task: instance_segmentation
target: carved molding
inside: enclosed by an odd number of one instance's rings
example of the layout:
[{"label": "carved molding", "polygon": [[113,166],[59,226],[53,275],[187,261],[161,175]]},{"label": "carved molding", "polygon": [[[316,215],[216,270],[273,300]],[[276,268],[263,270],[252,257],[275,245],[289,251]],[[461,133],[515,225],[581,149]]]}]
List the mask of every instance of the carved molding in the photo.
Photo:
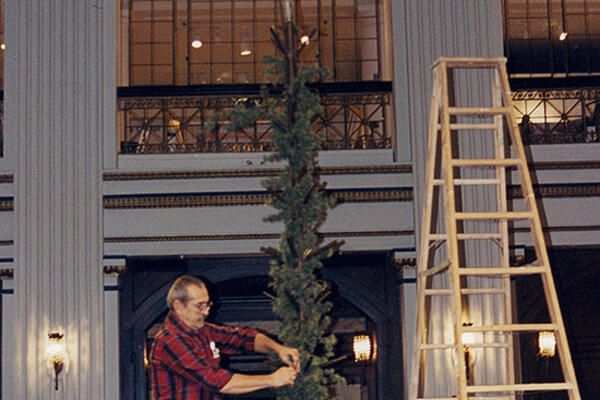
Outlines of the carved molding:
[{"label": "carved molding", "polygon": [[14,202],[13,198],[3,198],[1,199],[0,200],[0,211],[13,211],[14,207]]},{"label": "carved molding", "polygon": [[12,268],[7,268],[5,269],[0,269],[0,280],[10,280],[14,279],[14,269]]},{"label": "carved molding", "polygon": [[410,269],[415,268],[417,264],[416,259],[417,258],[411,257],[409,258],[404,258],[394,259],[393,264],[395,268],[399,271],[406,269]]},{"label": "carved molding", "polygon": [[[214,241],[237,240],[255,240],[280,239],[281,233],[263,233],[261,234],[233,234],[211,235],[193,235],[171,236],[150,236],[108,237],[104,239],[104,243],[147,242],[162,242],[185,241]],[[391,230],[391,231],[337,232],[324,232],[323,235],[330,238],[359,237],[402,236],[409,236],[414,235],[414,231],[410,230]]]},{"label": "carved molding", "polygon": [[108,266],[104,266],[103,271],[105,275],[114,275],[121,276],[125,273],[126,269],[126,267],[121,265],[106,265]]},{"label": "carved molding", "polygon": [[560,170],[583,169],[600,169],[600,160],[591,160],[587,161],[559,161],[537,162],[529,164],[529,168],[535,170]]},{"label": "carved molding", "polygon": [[[170,208],[205,207],[243,206],[268,204],[272,200],[272,196],[268,192],[262,193],[240,194],[195,194],[178,196],[172,195],[108,196],[104,198],[104,209],[152,208]],[[412,189],[408,188],[399,188],[401,189],[383,190],[353,191],[343,191],[329,192],[331,196],[335,198],[338,203],[375,202],[408,201],[412,200]]]},{"label": "carved molding", "polygon": [[[600,225],[584,225],[582,226],[558,226],[544,227],[542,228],[544,232],[570,232],[593,231],[600,231]],[[530,227],[521,227],[519,228],[511,228],[510,232],[518,233],[525,232],[530,232]]]},{"label": "carved molding", "polygon": [[[105,172],[103,175],[103,181],[157,180],[194,179],[236,178],[269,177],[275,176],[281,173],[284,169],[276,168],[263,168],[259,169],[208,170],[196,171],[177,171],[155,172]],[[373,174],[386,174],[409,173],[413,172],[411,164],[395,164],[393,165],[367,166],[326,167],[318,168],[319,175],[339,175],[362,174],[368,175]]]},{"label": "carved molding", "polygon": [[[537,197],[550,197],[554,198],[561,197],[591,197],[600,196],[600,184],[592,183],[587,183],[585,184],[563,184],[541,185],[534,185],[534,192]],[[509,198],[517,198],[522,197],[522,194],[520,186],[510,186],[508,189]]]}]

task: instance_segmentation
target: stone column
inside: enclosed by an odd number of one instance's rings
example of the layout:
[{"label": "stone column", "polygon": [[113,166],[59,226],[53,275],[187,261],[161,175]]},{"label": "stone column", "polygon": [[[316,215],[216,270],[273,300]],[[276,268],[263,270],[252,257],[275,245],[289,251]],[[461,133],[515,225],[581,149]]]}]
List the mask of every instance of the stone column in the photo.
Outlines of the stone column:
[{"label": "stone column", "polygon": [[[427,157],[427,144],[429,113],[432,91],[432,74],[431,65],[438,57],[501,57],[503,53],[501,4],[496,0],[446,0],[442,1],[430,0],[392,0],[394,57],[394,87],[397,145],[396,152],[399,161],[412,161],[414,180],[414,208],[416,237],[415,241],[418,246],[423,205],[423,195],[425,180],[425,165]],[[411,282],[403,288],[403,305],[405,309],[404,330],[406,383],[410,382],[410,369],[415,328],[413,311],[416,306],[416,292]],[[483,86],[490,83],[486,81],[475,82],[465,92],[457,94],[476,105]],[[444,385],[444,382],[434,383]]]},{"label": "stone column", "polygon": [[[114,112],[115,95],[114,68],[114,35],[112,31],[115,3],[108,0],[5,0],[5,34],[7,46],[5,55],[4,134],[13,138],[14,147],[6,149],[14,153],[14,243],[14,325],[2,327],[8,331],[4,342],[2,396],[7,399],[104,399],[104,333],[102,256],[103,250],[102,183],[103,137],[106,132],[114,134],[114,126],[106,126],[107,115]],[[59,389],[55,391],[44,353],[48,335],[52,331],[63,332],[71,361],[68,370],[60,374]]]}]

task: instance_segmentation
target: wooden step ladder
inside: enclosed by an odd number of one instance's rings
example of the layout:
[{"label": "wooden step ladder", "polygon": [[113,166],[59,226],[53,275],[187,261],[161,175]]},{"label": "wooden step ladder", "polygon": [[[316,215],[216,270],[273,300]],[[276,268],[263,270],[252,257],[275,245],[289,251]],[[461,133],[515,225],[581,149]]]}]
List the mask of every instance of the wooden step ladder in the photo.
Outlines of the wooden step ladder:
[{"label": "wooden step ladder", "polygon": [[[504,58],[441,58],[433,64],[434,79],[429,130],[425,196],[418,267],[416,334],[409,399],[524,399],[535,392],[562,391],[567,393],[569,400],[581,400],[565,332],[519,128],[513,113],[510,90]],[[563,377],[563,382],[521,383],[518,364],[515,359],[518,354],[518,335],[535,334],[546,330],[554,334]],[[523,276],[536,276],[544,292],[550,321],[522,323],[515,321],[515,280]],[[537,260],[525,266],[511,266],[509,229],[516,224],[527,224]],[[472,106],[456,100],[462,88],[453,86],[464,78],[491,83],[489,94],[478,94],[484,106]],[[517,211],[510,208],[507,199],[507,181],[517,179],[521,189],[522,203],[513,203]],[[474,369],[472,351],[479,351],[477,363],[484,372]],[[440,377],[447,380],[448,384],[440,384]],[[479,308],[476,314],[472,311],[477,304]],[[486,357],[493,358],[491,366]],[[485,264],[472,264],[484,260]]]}]

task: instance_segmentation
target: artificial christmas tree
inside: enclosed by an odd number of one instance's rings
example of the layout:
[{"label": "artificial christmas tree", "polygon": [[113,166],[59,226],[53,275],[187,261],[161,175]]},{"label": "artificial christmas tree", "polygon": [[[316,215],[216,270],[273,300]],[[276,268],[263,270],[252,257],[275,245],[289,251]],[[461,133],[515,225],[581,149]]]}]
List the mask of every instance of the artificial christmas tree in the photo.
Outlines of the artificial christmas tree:
[{"label": "artificial christmas tree", "polygon": [[327,283],[317,278],[318,271],[322,266],[322,260],[337,250],[342,244],[334,241],[324,246],[318,229],[325,219],[328,208],[333,207],[333,202],[327,195],[318,175],[317,156],[324,139],[311,128],[321,111],[319,97],[315,90],[310,88],[310,82],[325,78],[326,70],[301,65],[297,60],[306,42],[300,43],[297,29],[292,20],[291,1],[284,0],[282,10],[284,23],[280,33],[271,27],[273,41],[282,58],[269,57],[265,59],[274,78],[274,83],[263,87],[261,98],[240,104],[234,109],[229,117],[232,122],[227,129],[236,130],[258,119],[270,121],[275,152],[266,158],[269,162],[285,162],[285,168],[280,175],[262,183],[273,196],[272,206],[278,211],[266,220],[284,223],[279,249],[268,248],[262,250],[276,257],[270,268],[271,286],[275,294],[273,298],[273,311],[283,321],[279,339],[286,345],[298,348],[301,352],[302,369],[294,386],[280,389],[277,399],[310,400],[326,399],[331,397],[330,389],[344,380],[332,369],[326,367],[332,363],[335,336],[327,333],[331,321],[328,313],[333,305],[326,300],[329,289]]}]

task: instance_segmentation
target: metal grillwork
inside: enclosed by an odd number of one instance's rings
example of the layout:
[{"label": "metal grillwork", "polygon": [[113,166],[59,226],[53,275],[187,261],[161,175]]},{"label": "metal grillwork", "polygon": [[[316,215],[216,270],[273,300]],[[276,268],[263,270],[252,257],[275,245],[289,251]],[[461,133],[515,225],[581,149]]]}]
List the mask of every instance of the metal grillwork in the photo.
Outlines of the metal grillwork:
[{"label": "metal grillwork", "polygon": [[[180,153],[268,152],[273,150],[273,146],[269,121],[257,121],[246,128],[235,132],[228,132],[223,128],[228,124],[227,111],[240,102],[250,103],[259,100],[258,95],[223,95],[199,95],[190,96],[119,96],[119,105],[121,154]],[[342,93],[321,93],[323,112],[315,121],[314,128],[325,137],[324,148],[328,150],[375,149],[386,149],[392,146],[389,123],[391,96],[391,86],[388,81],[374,85],[377,91],[347,92],[348,85],[335,84],[336,89],[344,89]]]},{"label": "metal grillwork", "polygon": [[558,89],[520,90],[513,93],[513,104],[524,144],[556,144],[579,143],[595,143],[600,142],[600,88],[585,88],[583,89]]}]

